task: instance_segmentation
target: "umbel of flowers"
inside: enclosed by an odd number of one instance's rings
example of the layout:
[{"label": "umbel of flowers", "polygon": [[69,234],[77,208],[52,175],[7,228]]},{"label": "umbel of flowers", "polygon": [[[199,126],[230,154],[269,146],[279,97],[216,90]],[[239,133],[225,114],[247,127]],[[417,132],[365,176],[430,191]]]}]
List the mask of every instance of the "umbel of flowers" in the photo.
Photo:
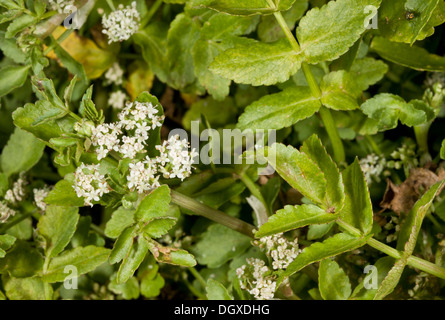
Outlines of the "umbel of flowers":
[{"label": "umbel of flowers", "polygon": [[[161,128],[164,117],[152,102],[136,102],[128,102],[126,106],[118,115],[118,121],[111,123],[105,123],[97,125],[91,128],[90,140],[99,161],[111,155],[116,158],[128,160],[128,172],[126,178],[126,188],[131,191],[135,191],[140,194],[144,193],[160,186],[159,180],[161,176],[165,178],[178,178],[182,180],[191,175],[193,160],[197,153],[194,149],[190,151],[188,140],[179,140],[179,135],[174,135],[160,145],[150,146],[148,142],[151,134],[158,134],[155,130]],[[93,201],[98,202],[103,195],[110,192],[111,188],[105,175],[100,173],[100,164],[82,164],[74,172],[74,189],[79,197],[83,197],[86,205],[93,206]],[[144,156],[149,148],[159,151],[156,157]]]},{"label": "umbel of flowers", "polygon": [[119,5],[118,10],[113,11],[108,15],[104,15],[102,21],[103,29],[103,33],[107,35],[109,39],[109,43],[116,42],[127,40],[135,33],[139,30],[140,15],[136,8],[136,2],[132,2],[131,6],[124,7],[122,4]]}]

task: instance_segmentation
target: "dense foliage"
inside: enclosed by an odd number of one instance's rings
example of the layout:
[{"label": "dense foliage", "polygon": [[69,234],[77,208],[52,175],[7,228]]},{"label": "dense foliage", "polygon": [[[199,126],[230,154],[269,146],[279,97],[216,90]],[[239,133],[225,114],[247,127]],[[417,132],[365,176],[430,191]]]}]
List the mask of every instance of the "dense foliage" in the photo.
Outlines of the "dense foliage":
[{"label": "dense foliage", "polygon": [[[326,299],[441,299],[445,297],[445,92],[445,0],[59,0],[0,0],[0,300],[41,299]],[[272,133],[249,145],[249,132]],[[193,144],[193,134],[199,135],[200,145]]]}]

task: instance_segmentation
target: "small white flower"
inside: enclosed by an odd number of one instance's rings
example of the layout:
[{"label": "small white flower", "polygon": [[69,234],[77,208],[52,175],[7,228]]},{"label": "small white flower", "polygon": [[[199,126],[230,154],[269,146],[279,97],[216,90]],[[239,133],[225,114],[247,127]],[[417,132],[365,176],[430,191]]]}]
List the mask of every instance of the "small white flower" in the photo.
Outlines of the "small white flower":
[{"label": "small white flower", "polygon": [[0,223],[5,223],[8,219],[10,217],[15,215],[16,213],[15,211],[7,206],[7,204],[2,201],[0,201]]},{"label": "small white flower", "polygon": [[102,21],[103,28],[103,33],[107,35],[109,39],[109,43],[116,42],[120,42],[128,39],[135,33],[139,30],[140,17],[139,13],[136,9],[136,2],[132,2],[131,6],[124,7],[123,4],[119,5],[118,10],[111,12],[108,16],[104,14]]},{"label": "small white flower", "polygon": [[49,6],[52,10],[58,11],[59,14],[66,13],[65,8],[70,7],[74,5],[74,0],[47,0],[47,2]]},{"label": "small white flower", "polygon": [[112,106],[112,108],[119,110],[123,109],[125,105],[125,102],[127,98],[127,96],[123,91],[119,90],[118,91],[112,92],[110,95],[108,102],[108,104]]},{"label": "small white flower", "polygon": [[240,283],[240,287],[245,290],[246,290],[256,298],[254,299],[263,300],[269,300],[274,298],[274,295],[277,288],[277,284],[275,280],[275,276],[271,274],[270,270],[266,265],[264,261],[260,259],[249,258],[246,260],[248,265],[244,265],[236,270],[237,277],[241,280]]},{"label": "small white flower", "polygon": [[[107,71],[104,76],[105,80],[104,84],[107,85],[114,84],[118,86],[122,85],[123,81],[124,70],[120,67],[119,63],[115,62]],[[122,109],[123,107],[119,108]]]},{"label": "small white flower", "polygon": [[160,186],[159,181],[158,183],[159,177],[157,174],[157,168],[156,164],[153,160],[148,157],[146,157],[144,161],[140,161],[129,165],[129,175],[127,176],[128,186],[130,190],[137,190],[138,193],[143,193],[152,189]]},{"label": "small white flower", "polygon": [[286,269],[291,262],[297,257],[300,252],[298,244],[298,239],[296,239],[292,242],[288,241],[281,233],[272,236],[264,237],[256,241],[255,240],[255,244],[261,248],[265,249],[265,253],[272,258],[272,266],[274,270]]},{"label": "small white flower", "polygon": [[24,172],[21,172],[19,176],[18,180],[14,183],[12,189],[8,190],[5,195],[5,200],[12,204],[16,204],[24,199],[25,195],[26,195],[25,186],[27,183]]},{"label": "small white flower", "polygon": [[385,158],[382,158],[374,154],[369,154],[367,157],[360,160],[359,163],[364,174],[367,182],[369,184],[371,183],[373,179],[377,182],[380,182],[382,173],[386,167],[386,162]]},{"label": "small white flower", "polygon": [[85,165],[83,162],[76,170],[74,174],[75,178],[74,183],[74,189],[78,197],[83,197],[85,205],[93,206],[92,201],[99,201],[102,196],[110,191],[108,184],[106,181],[105,176],[99,173],[99,165]]},{"label": "small white flower", "polygon": [[44,187],[40,189],[35,188],[33,189],[34,197],[34,201],[36,205],[40,210],[45,211],[47,206],[47,205],[44,201],[44,200],[48,195],[51,190],[52,189],[47,186]]}]

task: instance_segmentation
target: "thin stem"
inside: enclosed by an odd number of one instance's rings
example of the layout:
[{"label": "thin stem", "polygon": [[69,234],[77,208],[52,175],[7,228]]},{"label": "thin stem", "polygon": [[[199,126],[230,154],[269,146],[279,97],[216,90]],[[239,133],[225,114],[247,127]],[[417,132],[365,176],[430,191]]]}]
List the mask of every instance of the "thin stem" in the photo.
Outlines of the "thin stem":
[{"label": "thin stem", "polygon": [[56,45],[56,43],[60,44],[69,37],[74,30],[75,29],[68,29],[64,31],[60,37],[56,40],[51,36],[51,37],[54,42],[54,43],[47,48],[43,53],[43,55],[47,55],[53,50]]},{"label": "thin stem", "polygon": [[421,160],[422,165],[432,160],[432,158],[429,152],[428,141],[428,134],[432,123],[430,120],[430,122],[416,126],[414,128],[415,135]]},{"label": "thin stem", "polygon": [[195,268],[191,267],[187,269],[192,273],[192,274],[200,283],[203,287],[204,288],[206,288],[207,285],[204,279],[201,275]]},{"label": "thin stem", "polygon": [[90,226],[92,230],[98,234],[103,237],[108,238],[105,233],[104,230],[103,230],[98,226],[94,224],[91,224]]},{"label": "thin stem", "polygon": [[112,0],[106,0],[107,3],[112,11],[116,11],[116,9]]},{"label": "thin stem", "polygon": [[266,210],[267,215],[270,216],[271,214],[268,205],[263,196],[259,188],[250,178],[246,173],[244,173],[240,176],[240,180],[242,181],[252,194],[254,196],[263,204]]},{"label": "thin stem", "polygon": [[[324,107],[321,107],[319,114],[329,136],[333,149],[335,159],[338,164],[346,161],[344,146],[334,122],[332,115],[328,109]],[[274,15],[281,28],[285,34],[293,49],[298,54],[300,54],[301,50],[299,43],[292,33],[280,12],[276,12]],[[302,62],[302,68],[309,86],[314,97],[319,98],[323,95],[316,80],[308,64]],[[268,0],[270,6],[274,5]]]},{"label": "thin stem", "polygon": [[383,154],[383,153],[380,148],[371,136],[367,135],[365,135],[365,138],[368,142],[375,153],[379,156]]},{"label": "thin stem", "polygon": [[172,190],[171,195],[172,202],[180,206],[206,218],[239,232],[253,238],[254,237],[253,230],[256,228],[252,225],[239,219],[233,217],[225,213],[218,210],[212,208],[195,200],[176,191]]},{"label": "thin stem", "polygon": [[151,6],[150,10],[147,14],[143,21],[141,23],[141,27],[139,28],[143,29],[146,26],[148,25],[154,15],[163,3],[163,0],[156,0],[156,2]]}]

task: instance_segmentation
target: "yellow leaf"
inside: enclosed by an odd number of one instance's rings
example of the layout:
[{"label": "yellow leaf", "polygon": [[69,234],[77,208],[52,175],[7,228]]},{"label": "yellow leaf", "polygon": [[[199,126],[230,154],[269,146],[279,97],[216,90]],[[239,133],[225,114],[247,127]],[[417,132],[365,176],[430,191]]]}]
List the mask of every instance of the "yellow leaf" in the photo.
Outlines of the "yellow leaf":
[{"label": "yellow leaf", "polygon": [[131,65],[130,69],[131,71],[125,86],[126,90],[130,96],[133,102],[142,92],[146,91],[150,91],[152,87],[154,79],[154,75],[150,69],[147,64],[141,61],[137,61]]}]

